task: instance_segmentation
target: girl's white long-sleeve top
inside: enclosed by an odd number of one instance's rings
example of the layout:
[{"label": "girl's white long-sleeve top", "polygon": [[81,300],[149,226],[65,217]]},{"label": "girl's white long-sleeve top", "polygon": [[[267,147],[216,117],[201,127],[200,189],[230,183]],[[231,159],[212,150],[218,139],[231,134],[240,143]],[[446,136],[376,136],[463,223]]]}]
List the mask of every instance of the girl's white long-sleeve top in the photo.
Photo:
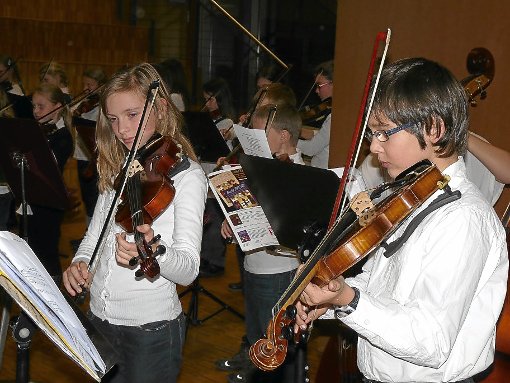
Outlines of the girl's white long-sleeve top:
[{"label": "girl's white long-sleeve top", "polygon": [[[160,275],[152,279],[135,277],[135,269],[119,265],[115,259],[116,247],[115,234],[123,232],[121,227],[113,223],[109,231],[100,257],[96,258],[97,266],[91,287],[90,308],[94,315],[113,324],[131,326],[135,326],[162,320],[173,320],[183,311],[176,290],[176,284],[189,285],[198,275],[203,223],[203,215],[207,190],[207,181],[202,169],[197,163],[190,161],[190,167],[173,177],[175,192],[174,199],[168,207],[152,224],[155,234],[161,234],[161,244],[167,248],[165,254],[157,258],[161,269]],[[92,254],[115,193],[111,191],[100,194],[91,223],[76,255],[73,261],[83,261],[88,262]]]}]

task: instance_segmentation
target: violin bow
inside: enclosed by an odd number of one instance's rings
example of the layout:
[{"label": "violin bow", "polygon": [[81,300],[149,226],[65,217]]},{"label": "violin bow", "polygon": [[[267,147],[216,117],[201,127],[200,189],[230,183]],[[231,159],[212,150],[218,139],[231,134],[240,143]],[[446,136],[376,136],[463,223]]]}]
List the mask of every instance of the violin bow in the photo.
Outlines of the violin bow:
[{"label": "violin bow", "polygon": [[[117,188],[106,218],[90,260],[88,264],[88,269],[91,273],[91,277],[89,283],[91,283],[96,269],[99,262],[96,262],[99,251],[104,246],[104,238],[107,231],[109,231],[112,220],[113,213],[117,206],[117,202],[124,190],[128,176],[128,172],[134,160],[140,145],[141,139],[154,104],[156,95],[160,85],[160,81],[157,80],[152,82],[149,88],[148,93],[140,121],[134,140],[132,148],[131,148],[125,165],[122,171],[121,184],[120,182],[121,187]],[[84,299],[84,294],[79,294],[80,299]]]},{"label": "violin bow", "polygon": [[251,33],[241,24],[222,7],[214,0],[208,0],[216,7],[228,18],[238,27],[251,39],[259,46],[263,49],[276,61],[287,70],[288,66],[281,60],[268,48]]},{"label": "violin bow", "polygon": [[[386,32],[379,32],[376,37],[374,45],[373,52],[366,81],[356,125],[352,138],[350,147],[340,183],[333,210],[329,221],[328,230],[333,226],[337,218],[338,212],[344,210],[347,199],[343,197],[347,182],[352,180],[351,168],[357,161],[363,138],[365,132],[380,78],[389,46],[392,31],[388,28]],[[384,47],[380,62],[376,79],[372,88],[375,67],[379,50],[384,42]],[[366,108],[369,97],[370,99],[367,110]],[[371,95],[369,95],[370,89],[373,89]]]},{"label": "violin bow", "polygon": [[321,70],[318,74],[314,76],[314,80],[312,85],[307,92],[304,97],[300,104],[299,103],[298,111],[301,111],[304,105],[304,104],[310,95],[317,83],[317,77],[323,73],[323,72],[322,68]]},{"label": "violin bow", "polygon": [[48,62],[47,67],[46,66],[44,73],[40,77],[40,81],[41,83],[48,72],[51,66],[53,61],[54,61],[54,57],[51,57],[50,61]]},{"label": "violin bow", "polygon": [[66,107],[72,108],[73,107],[89,97],[94,94],[95,94],[101,90],[105,85],[105,83],[97,88],[93,91],[89,91],[87,88],[74,97],[71,101],[60,106],[52,110],[41,117],[36,120],[39,121],[43,119],[49,115]]}]

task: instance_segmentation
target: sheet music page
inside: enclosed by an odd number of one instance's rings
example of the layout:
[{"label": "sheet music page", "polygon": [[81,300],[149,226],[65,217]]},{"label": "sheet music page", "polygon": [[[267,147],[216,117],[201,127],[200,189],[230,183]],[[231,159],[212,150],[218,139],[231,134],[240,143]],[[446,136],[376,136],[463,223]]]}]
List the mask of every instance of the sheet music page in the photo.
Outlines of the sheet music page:
[{"label": "sheet music page", "polygon": [[3,287],[50,339],[64,352],[77,362],[94,378],[99,381],[98,371],[104,376],[106,368],[105,364],[96,348],[88,336],[85,329],[76,315],[65,299],[53,280],[44,268],[32,250],[24,240],[12,233],[3,231],[0,235],[0,272],[3,276],[0,281]]},{"label": "sheet music page", "polygon": [[258,129],[248,129],[234,123],[234,128],[236,135],[239,140],[245,154],[266,158],[273,158],[270,150],[265,131]]},{"label": "sheet music page", "polygon": [[233,231],[237,241],[243,251],[248,251],[268,246],[278,246],[279,243],[262,208],[248,188],[246,181],[246,177],[241,166],[236,166],[215,172],[208,175],[210,186],[221,207],[223,212]]}]

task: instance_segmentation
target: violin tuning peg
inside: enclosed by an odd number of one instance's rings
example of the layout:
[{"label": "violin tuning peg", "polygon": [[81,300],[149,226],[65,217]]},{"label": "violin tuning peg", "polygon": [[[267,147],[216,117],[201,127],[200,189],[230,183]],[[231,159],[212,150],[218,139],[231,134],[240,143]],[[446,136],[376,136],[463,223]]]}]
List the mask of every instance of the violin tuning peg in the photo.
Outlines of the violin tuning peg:
[{"label": "violin tuning peg", "polygon": [[137,271],[136,269],[135,276],[135,277],[140,278],[144,276],[144,272],[140,269],[138,269]]},{"label": "violin tuning peg", "polygon": [[287,340],[289,341],[293,339],[294,335],[291,326],[286,326],[282,328],[281,333],[282,337]]},{"label": "violin tuning peg", "polygon": [[129,264],[130,266],[134,266],[138,264],[140,257],[134,257],[129,260]]},{"label": "violin tuning peg", "polygon": [[286,316],[291,319],[294,320],[297,314],[297,310],[295,306],[293,305],[289,305],[286,309]]},{"label": "violin tuning peg", "polygon": [[153,239],[149,241],[148,244],[150,246],[154,244],[160,240],[162,235],[158,234],[152,238]]},{"label": "violin tuning peg", "polygon": [[156,248],[156,249],[153,254],[154,257],[164,254],[166,251],[166,247],[162,245],[158,245]]}]

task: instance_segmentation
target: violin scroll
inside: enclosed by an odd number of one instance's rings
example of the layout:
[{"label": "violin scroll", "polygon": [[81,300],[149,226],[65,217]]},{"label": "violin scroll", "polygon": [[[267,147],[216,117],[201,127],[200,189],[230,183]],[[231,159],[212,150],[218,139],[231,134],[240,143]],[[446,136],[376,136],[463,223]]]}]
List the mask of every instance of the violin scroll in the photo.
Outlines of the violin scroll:
[{"label": "violin scroll", "polygon": [[297,343],[302,339],[301,332],[294,334],[293,327],[297,313],[297,310],[294,305],[289,305],[285,310],[281,310],[268,327],[267,332],[267,338],[260,339],[251,346],[249,351],[249,355],[253,363],[260,369],[264,371],[271,371],[281,365],[285,359],[289,341],[293,341]]}]

